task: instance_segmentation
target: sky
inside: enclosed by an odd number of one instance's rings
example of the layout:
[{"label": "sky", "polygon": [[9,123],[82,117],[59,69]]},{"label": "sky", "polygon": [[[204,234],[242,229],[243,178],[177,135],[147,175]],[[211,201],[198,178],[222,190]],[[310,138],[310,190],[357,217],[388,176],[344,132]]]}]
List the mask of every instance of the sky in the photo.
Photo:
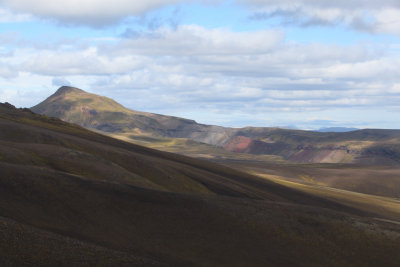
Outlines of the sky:
[{"label": "sky", "polygon": [[42,101],[63,85],[69,85],[112,98],[131,109],[188,118],[203,123],[234,127],[254,126],[279,127],[293,127],[301,129],[317,129],[323,127],[385,128],[400,129],[400,0],[338,0],[334,1],[320,0],[151,0],[143,1],[121,0],[70,0],[63,3],[51,0],[0,0],[0,102],[9,102],[18,107],[31,107]]}]

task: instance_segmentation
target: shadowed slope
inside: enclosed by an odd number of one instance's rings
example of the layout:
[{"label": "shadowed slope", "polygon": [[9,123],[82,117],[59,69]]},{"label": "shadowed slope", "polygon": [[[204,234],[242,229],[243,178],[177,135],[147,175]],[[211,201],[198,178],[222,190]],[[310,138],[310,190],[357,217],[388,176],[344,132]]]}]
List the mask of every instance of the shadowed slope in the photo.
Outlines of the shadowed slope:
[{"label": "shadowed slope", "polygon": [[[104,258],[109,265],[130,264],[184,266],[370,266],[395,266],[399,261],[399,230],[397,226],[371,222],[367,217],[363,218],[355,216],[365,214],[345,206],[300,192],[220,165],[153,150],[117,140],[88,131],[78,126],[4,105],[0,105],[0,217],[0,237],[0,259],[7,264],[54,266],[55,262],[60,265],[71,266],[70,262],[57,262],[59,256],[78,265],[96,264],[96,258]],[[54,248],[63,249],[58,253],[47,253]],[[74,246],[79,246],[81,253],[74,254]]]}]

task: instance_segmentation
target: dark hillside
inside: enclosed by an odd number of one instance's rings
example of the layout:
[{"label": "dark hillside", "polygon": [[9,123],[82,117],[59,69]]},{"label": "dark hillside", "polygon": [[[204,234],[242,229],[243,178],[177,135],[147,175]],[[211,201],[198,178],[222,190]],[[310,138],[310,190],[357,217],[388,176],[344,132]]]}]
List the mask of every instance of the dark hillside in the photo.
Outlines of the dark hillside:
[{"label": "dark hillside", "polygon": [[368,266],[396,266],[400,260],[399,225],[376,221],[369,217],[379,215],[366,213],[323,198],[314,196],[213,163],[155,150],[127,143],[104,136],[54,118],[34,114],[25,109],[16,109],[10,105],[0,104],[0,263],[13,266],[133,266]]}]

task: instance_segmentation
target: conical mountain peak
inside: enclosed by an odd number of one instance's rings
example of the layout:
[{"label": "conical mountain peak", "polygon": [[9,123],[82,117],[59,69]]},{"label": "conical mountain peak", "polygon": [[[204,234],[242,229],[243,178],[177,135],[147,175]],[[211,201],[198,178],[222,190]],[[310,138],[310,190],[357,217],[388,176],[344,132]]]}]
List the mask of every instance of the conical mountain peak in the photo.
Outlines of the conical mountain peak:
[{"label": "conical mountain peak", "polygon": [[[194,131],[197,135],[200,132],[207,132],[206,130],[201,131],[196,128],[206,128],[210,127],[198,125],[195,121],[181,118],[131,110],[127,108],[110,98],[87,92],[78,88],[67,86],[61,86],[55,93],[39,104],[31,108],[33,112],[50,116],[57,117],[65,121],[75,123],[85,127],[105,132],[122,133],[135,133],[139,132],[149,135],[170,137],[175,136],[184,138],[190,136]],[[224,128],[216,127],[213,131],[221,130],[225,132]]]},{"label": "conical mountain peak", "polygon": [[59,88],[54,94],[54,96],[65,94],[72,93],[82,93],[86,92],[78,88],[69,86],[63,86]]},{"label": "conical mountain peak", "polygon": [[99,112],[114,112],[130,113],[132,112],[113,100],[102,96],[90,93],[75,87],[67,86],[62,86],[53,94],[45,100],[37,105],[31,108],[31,110],[37,113],[60,118],[67,121],[87,126],[88,120],[94,123],[97,123],[97,117],[93,114],[99,114]]}]

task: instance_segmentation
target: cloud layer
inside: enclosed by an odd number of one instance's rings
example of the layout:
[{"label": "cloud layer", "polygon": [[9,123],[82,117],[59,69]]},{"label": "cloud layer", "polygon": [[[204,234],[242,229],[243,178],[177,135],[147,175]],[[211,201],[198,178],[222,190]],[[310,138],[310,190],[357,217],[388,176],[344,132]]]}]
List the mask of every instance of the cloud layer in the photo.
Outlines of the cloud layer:
[{"label": "cloud layer", "polygon": [[[400,35],[400,2],[396,0],[383,0],[379,1],[365,0],[340,1],[310,0],[235,0],[232,4],[240,4],[253,10],[253,15],[249,18],[257,20],[266,20],[274,18],[279,18],[283,24],[291,24],[304,27],[317,26],[327,26],[344,25],[357,30],[373,33],[386,33]],[[3,20],[10,16],[6,9],[47,19],[51,19],[69,25],[86,25],[94,27],[100,27],[117,23],[128,17],[135,16],[140,16],[150,11],[166,6],[183,3],[197,2],[212,3],[206,0],[153,0],[143,1],[115,0],[111,2],[104,0],[75,0],[65,1],[61,4],[55,1],[45,0],[32,1],[28,0],[0,0],[0,6],[4,7],[0,10]],[[19,20],[26,17],[19,15]],[[227,1],[221,0],[216,3],[221,3]]]},{"label": "cloud layer", "polygon": [[37,0],[33,1],[27,0],[0,0],[0,4],[13,10],[49,19],[53,19],[60,22],[70,24],[83,24],[98,27],[118,22],[127,17],[141,15],[151,10],[180,2],[185,2],[185,0],[150,0],[142,1],[120,0],[115,0],[111,2],[106,0],[72,0],[60,2],[48,0]]},{"label": "cloud layer", "polygon": [[241,0],[240,3],[254,7],[254,14],[249,18],[257,20],[266,20],[274,18],[280,18],[282,24],[291,24],[304,27],[317,26],[329,26],[344,25],[357,30],[373,33],[386,33],[400,35],[400,2],[392,0],[373,1],[369,0],[335,1],[299,0],[290,1],[286,0]]},{"label": "cloud layer", "polygon": [[0,57],[0,76],[8,80],[17,75],[28,75],[47,78],[49,85],[73,84],[87,90],[115,98],[131,108],[162,113],[173,113],[190,110],[201,110],[216,114],[227,114],[232,113],[261,115],[273,112],[320,112],[330,109],[343,108],[378,109],[393,110],[397,108],[400,100],[400,56],[396,49],[389,47],[376,48],[363,44],[344,46],[328,44],[310,44],[302,45],[286,42],[283,33],[279,31],[234,32],[226,29],[207,29],[199,26],[187,25],[175,29],[161,28],[149,33],[135,36],[131,38],[122,37],[113,41],[101,40],[94,43],[90,40],[85,43],[63,45],[58,43],[52,46],[35,47],[21,46],[13,50],[9,57]]}]

